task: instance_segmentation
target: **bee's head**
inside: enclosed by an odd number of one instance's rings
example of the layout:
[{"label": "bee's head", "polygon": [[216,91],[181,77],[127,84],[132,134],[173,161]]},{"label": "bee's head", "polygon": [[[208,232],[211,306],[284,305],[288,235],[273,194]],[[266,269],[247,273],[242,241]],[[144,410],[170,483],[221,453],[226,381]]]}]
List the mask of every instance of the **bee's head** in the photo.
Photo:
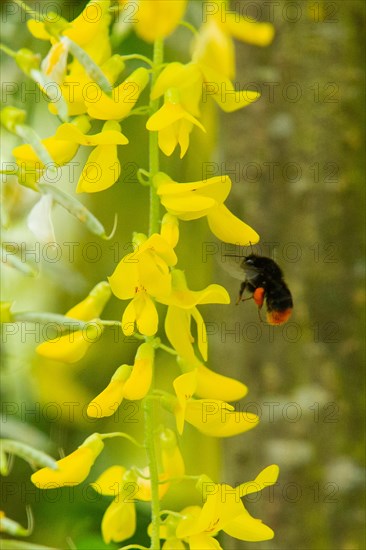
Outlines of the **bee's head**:
[{"label": "bee's head", "polygon": [[250,272],[255,271],[259,272],[264,273],[273,277],[282,277],[282,272],[279,266],[270,258],[253,254],[252,254],[245,257],[243,261],[243,268]]}]

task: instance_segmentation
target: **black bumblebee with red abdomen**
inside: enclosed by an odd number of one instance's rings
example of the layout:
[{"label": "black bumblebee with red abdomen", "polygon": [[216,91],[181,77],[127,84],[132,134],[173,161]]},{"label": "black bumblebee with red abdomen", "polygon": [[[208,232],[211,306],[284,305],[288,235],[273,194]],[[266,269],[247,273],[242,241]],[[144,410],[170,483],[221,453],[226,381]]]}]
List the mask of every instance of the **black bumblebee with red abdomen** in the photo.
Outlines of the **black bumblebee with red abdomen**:
[{"label": "black bumblebee with red abdomen", "polygon": [[243,300],[244,291],[247,290],[251,293],[253,298],[259,309],[261,309],[265,301],[267,312],[266,316],[268,324],[277,325],[282,324],[290,318],[293,307],[293,302],[291,293],[284,280],[282,271],[276,262],[268,257],[264,257],[253,254],[244,256],[239,266],[242,272],[244,272],[245,278],[240,287],[239,297],[237,303]]}]

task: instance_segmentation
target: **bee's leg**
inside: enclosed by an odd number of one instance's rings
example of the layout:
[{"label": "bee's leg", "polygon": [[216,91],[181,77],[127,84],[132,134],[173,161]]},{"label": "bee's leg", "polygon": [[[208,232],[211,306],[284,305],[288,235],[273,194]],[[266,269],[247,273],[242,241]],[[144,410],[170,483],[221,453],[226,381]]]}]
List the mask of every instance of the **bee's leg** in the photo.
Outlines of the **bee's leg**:
[{"label": "bee's leg", "polygon": [[264,320],[262,319],[261,314],[261,310],[262,306],[259,306],[258,309],[258,313],[259,319],[261,323],[266,324]]},{"label": "bee's leg", "polygon": [[238,298],[236,302],[236,306],[237,305],[241,302],[239,301],[244,301],[244,299],[242,299],[242,297],[246,288],[247,284],[246,280],[245,282],[244,280],[241,284]]}]

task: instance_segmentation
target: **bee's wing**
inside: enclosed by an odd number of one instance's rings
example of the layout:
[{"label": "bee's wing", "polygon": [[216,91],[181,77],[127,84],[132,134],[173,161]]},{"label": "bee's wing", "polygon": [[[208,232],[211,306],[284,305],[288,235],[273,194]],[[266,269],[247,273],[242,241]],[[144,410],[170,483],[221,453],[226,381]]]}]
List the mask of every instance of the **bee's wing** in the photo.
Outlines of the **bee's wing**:
[{"label": "bee's wing", "polygon": [[227,254],[228,255],[223,255],[217,258],[217,260],[221,267],[233,277],[239,280],[244,281],[246,277],[245,270],[244,272],[243,266],[244,256],[238,256]]}]

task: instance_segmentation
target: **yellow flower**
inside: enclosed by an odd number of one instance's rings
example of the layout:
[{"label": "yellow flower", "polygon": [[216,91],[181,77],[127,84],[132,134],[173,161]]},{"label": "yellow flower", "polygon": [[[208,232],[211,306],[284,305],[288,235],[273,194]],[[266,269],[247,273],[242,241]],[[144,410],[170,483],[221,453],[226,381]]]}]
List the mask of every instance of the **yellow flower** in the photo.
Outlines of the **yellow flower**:
[{"label": "yellow flower", "polygon": [[[100,494],[114,497],[114,499],[104,514],[101,527],[103,538],[106,543],[113,541],[120,542],[129,538],[136,532],[136,521],[135,500],[151,501],[151,485],[148,479],[149,473],[148,467],[143,469],[140,476],[135,471],[129,470],[119,465],[115,465],[104,471],[92,486]],[[159,481],[175,477],[179,478],[184,475],[184,465],[174,433],[168,429],[163,429],[159,435],[160,444],[162,448],[161,454],[163,470],[159,475]],[[165,495],[172,482],[159,483],[159,500]]]},{"label": "yellow flower", "polygon": [[[85,101],[87,97],[92,96],[100,97],[101,93],[99,87],[88,75],[86,71],[75,59],[69,66],[69,70],[60,84],[60,89],[62,96],[66,102],[69,116],[81,115],[87,112],[87,107]],[[124,63],[119,55],[113,55],[99,66],[101,70],[109,82],[113,85],[124,68]],[[58,114],[55,102],[50,102],[48,106],[49,110],[52,114]]]},{"label": "yellow flower", "polygon": [[[111,48],[109,34],[109,28],[111,17],[109,10],[110,6],[110,0],[91,0],[77,18],[72,21],[68,22],[59,16],[52,21],[46,23],[30,19],[27,23],[30,32],[37,38],[50,41],[52,46],[41,66],[42,71],[31,71],[31,75],[48,96],[48,84],[55,82],[59,87],[64,101],[67,107],[67,115],[72,116],[85,113],[86,109],[84,98],[95,91],[97,86],[91,77],[95,68],[99,67],[107,80],[113,84],[124,66],[123,62],[116,56],[111,56]],[[66,65],[70,47],[69,38],[84,52],[85,61],[84,65],[74,56],[72,62]],[[56,96],[49,105],[49,110],[54,114],[60,111],[60,99]]]},{"label": "yellow flower", "polygon": [[[274,532],[260,520],[252,517],[245,508],[241,498],[249,494],[261,491],[266,487],[276,483],[279,470],[277,465],[271,465],[263,470],[254,480],[240,485],[234,488],[226,484],[215,484],[211,482],[202,484],[203,498],[208,497],[202,509],[198,507],[191,507],[181,512],[185,516],[178,524],[176,530],[176,538],[185,540],[190,544],[190,548],[222,548],[212,538],[221,530],[231,536],[240,540],[255,542],[273,539]],[[196,545],[199,540],[201,546]]]},{"label": "yellow flower", "polygon": [[[275,30],[271,23],[263,22],[259,22],[251,18],[240,16],[239,14],[231,12],[221,3],[220,7],[221,13],[217,11],[213,16],[216,23],[221,26],[223,31],[230,36],[244,42],[259,46],[267,46],[272,42]],[[210,20],[210,16],[208,16],[208,20]]]},{"label": "yellow flower", "polygon": [[202,63],[210,67],[214,68],[229,79],[235,78],[235,47],[232,39],[222,28],[214,17],[210,17],[207,22],[200,27],[199,32],[196,36],[194,42],[194,46],[192,58],[194,62]]},{"label": "yellow flower", "polygon": [[89,473],[96,459],[104,448],[104,444],[99,434],[95,433],[87,438],[81,446],[75,451],[61,460],[57,461],[58,469],[54,470],[48,467],[43,468],[32,475],[31,480],[39,489],[56,488],[78,484],[85,480]]},{"label": "yellow flower", "polygon": [[95,84],[96,97],[92,100],[85,98],[85,102],[89,116],[99,120],[119,120],[125,118],[130,112],[135,105],[140,95],[146,86],[149,80],[149,72],[144,68],[141,67],[136,70],[118,86],[114,88],[110,97],[105,93]]},{"label": "yellow flower", "polygon": [[176,264],[177,258],[172,247],[160,234],[154,234],[149,238],[140,235],[140,244],[136,243],[138,248],[132,253],[128,254],[122,259],[109,279],[112,291],[120,300],[133,299],[126,308],[122,318],[122,329],[125,335],[133,335],[135,322],[141,333],[150,336],[156,333],[158,326],[158,317],[155,306],[150,296],[164,296],[170,293],[171,287],[171,275],[168,267]]},{"label": "yellow flower", "polygon": [[174,216],[168,213],[166,213],[163,217],[161,224],[161,229],[160,233],[164,240],[174,249],[179,240],[179,223],[178,219]]},{"label": "yellow flower", "polygon": [[80,46],[93,60],[96,64],[100,64],[110,57],[111,53],[111,48],[109,38],[109,25],[111,20],[111,16],[109,12],[110,4],[110,0],[91,0],[85,7],[83,11],[73,21],[68,22],[59,16],[52,22],[45,23],[34,19],[28,19],[27,24],[28,28],[32,35],[41,40],[49,40],[54,44],[57,42],[55,36],[62,37],[67,37]]},{"label": "yellow flower", "polygon": [[178,143],[181,145],[181,159],[187,150],[189,143],[189,136],[194,124],[204,130],[204,128],[197,119],[200,115],[199,105],[201,100],[205,103],[210,95],[225,112],[232,112],[248,105],[259,98],[259,93],[251,91],[236,91],[233,85],[226,76],[202,63],[189,63],[185,65],[176,61],[167,65],[160,74],[151,92],[151,98],[156,99],[164,95],[165,99],[164,105],[148,119],[146,126],[150,131],[158,131],[159,145],[162,151],[167,155],[171,155]]},{"label": "yellow flower", "polygon": [[168,339],[179,355],[190,362],[195,363],[195,355],[192,343],[193,339],[190,329],[192,317],[195,320],[197,328],[197,335],[198,347],[202,356],[205,361],[207,360],[207,337],[206,328],[202,317],[196,306],[200,304],[217,303],[230,303],[230,299],[226,289],[217,284],[212,284],[200,291],[192,291],[188,289],[184,274],[181,270],[175,269],[172,272],[172,290],[170,294],[166,296],[157,296],[156,300],[169,306],[165,321],[165,329]]},{"label": "yellow flower", "polygon": [[[135,25],[134,25],[137,35],[145,41],[151,43],[158,39],[164,38],[170,35],[175,29],[179,22],[182,18],[186,10],[187,0],[144,0],[138,2],[136,14],[134,12]],[[136,1],[130,2],[124,0],[120,1],[124,6],[130,4],[136,7]]]},{"label": "yellow flower", "polygon": [[177,429],[180,434],[183,432],[184,422],[188,422],[206,435],[217,437],[228,437],[242,433],[253,428],[258,424],[259,420],[258,416],[254,414],[240,411],[235,411],[234,407],[223,401],[218,399],[193,399],[192,397],[196,390],[197,384],[197,375],[195,370],[176,377],[173,384],[176,393],[177,399],[172,401],[172,405],[176,419]]},{"label": "yellow flower", "polygon": [[74,125],[70,123],[62,124],[56,131],[55,138],[80,145],[89,146],[94,146],[95,148],[89,157],[83,169],[77,185],[76,191],[79,193],[84,192],[94,193],[104,190],[112,186],[118,179],[121,172],[121,168],[117,152],[117,145],[124,145],[128,143],[128,139],[122,134],[120,125],[115,121],[108,121],[104,124],[101,132],[94,135],[87,135]]},{"label": "yellow flower", "polygon": [[274,36],[274,29],[273,24],[258,22],[250,18],[245,18],[238,13],[228,12],[224,2],[218,3],[213,2],[206,8],[205,21],[201,27],[195,39],[192,60],[203,64],[216,70],[220,73],[231,79],[235,77],[235,50],[233,38],[258,46],[266,46],[270,44]]},{"label": "yellow flower", "polygon": [[175,88],[169,88],[165,94],[163,107],[151,116],[146,124],[146,128],[151,131],[158,131],[158,141],[160,149],[169,157],[175,149],[178,143],[181,149],[180,158],[184,156],[187,151],[189,144],[189,135],[195,125],[205,132],[206,131],[202,124],[181,105],[179,95],[179,91]]},{"label": "yellow flower", "polygon": [[[46,167],[30,144],[24,144],[14,148],[12,152],[15,158],[20,171],[20,179],[22,182],[30,177],[38,181],[43,174]],[[58,137],[59,134],[41,140],[41,142],[46,149],[50,157],[55,163],[56,167],[62,166],[70,162],[77,152],[79,147],[78,143],[69,141],[68,139],[62,139]],[[85,117],[78,117],[69,125],[82,133],[87,132],[90,128],[90,124]],[[62,132],[63,123],[58,130]]]},{"label": "yellow flower", "polygon": [[181,358],[179,358],[178,362],[183,372],[188,372],[193,371],[196,375],[196,383],[194,393],[198,397],[210,399],[211,398],[229,402],[232,401],[238,401],[244,397],[247,394],[248,390],[247,386],[237,380],[217,373],[211,370],[197,360],[193,363],[191,363]]},{"label": "yellow flower", "polygon": [[[89,348],[101,334],[103,327],[96,321],[84,330],[79,330],[54,339],[49,340],[37,346],[36,352],[43,357],[68,363],[73,363],[79,361],[86,353]],[[111,295],[111,290],[107,282],[101,282],[93,288],[87,298],[72,308],[66,313],[66,317],[83,321],[90,321],[99,317]]]},{"label": "yellow flower", "polygon": [[88,416],[98,418],[108,416],[114,414],[124,398],[131,400],[139,400],[143,398],[149,390],[152,380],[154,357],[154,349],[151,343],[144,343],[139,346],[136,354],[133,367],[127,365],[123,365],[117,369],[107,387],[97,396],[92,401],[89,405],[87,411]]},{"label": "yellow flower", "polygon": [[204,181],[189,183],[176,183],[167,175],[161,172],[154,177],[154,184],[163,206],[172,214],[183,220],[192,220],[206,216],[211,230],[218,238],[226,242],[245,246],[258,242],[259,236],[253,229],[233,215],[223,203],[229,194],[231,187],[231,179],[227,176],[219,176],[210,178]]}]

